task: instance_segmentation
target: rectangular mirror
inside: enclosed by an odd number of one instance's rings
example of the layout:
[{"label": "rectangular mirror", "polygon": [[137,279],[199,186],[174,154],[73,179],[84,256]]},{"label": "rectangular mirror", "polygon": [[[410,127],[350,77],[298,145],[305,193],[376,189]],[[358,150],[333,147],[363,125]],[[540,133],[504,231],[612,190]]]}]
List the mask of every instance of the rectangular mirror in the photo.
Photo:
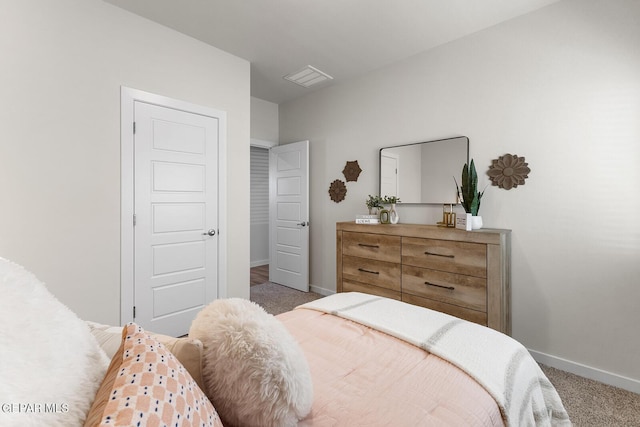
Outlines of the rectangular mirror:
[{"label": "rectangular mirror", "polygon": [[397,196],[403,203],[426,204],[457,204],[457,197],[454,177],[459,181],[464,164],[468,162],[469,146],[469,139],[464,136],[452,138],[387,147],[380,149],[380,196]]}]

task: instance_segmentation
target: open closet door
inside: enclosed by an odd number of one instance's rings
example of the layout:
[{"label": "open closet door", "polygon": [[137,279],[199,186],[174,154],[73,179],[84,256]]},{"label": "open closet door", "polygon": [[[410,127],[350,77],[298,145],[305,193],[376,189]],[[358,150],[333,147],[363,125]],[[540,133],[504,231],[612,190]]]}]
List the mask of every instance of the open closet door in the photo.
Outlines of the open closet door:
[{"label": "open closet door", "polygon": [[309,141],[302,141],[271,148],[269,165],[270,195],[269,211],[270,215],[270,257],[269,280],[273,282],[306,292],[309,292]]}]

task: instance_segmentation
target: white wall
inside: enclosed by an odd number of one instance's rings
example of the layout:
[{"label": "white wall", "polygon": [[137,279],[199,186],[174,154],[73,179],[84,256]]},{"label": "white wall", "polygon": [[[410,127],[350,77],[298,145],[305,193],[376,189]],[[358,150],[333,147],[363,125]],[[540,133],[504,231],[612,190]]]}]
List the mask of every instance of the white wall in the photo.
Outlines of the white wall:
[{"label": "white wall", "polygon": [[[525,156],[532,171],[525,185],[509,191],[488,187],[480,211],[486,226],[513,229],[512,290],[513,336],[535,352],[551,355],[551,359],[603,370],[640,391],[640,341],[638,337],[640,289],[640,220],[639,170],[640,150],[640,25],[640,2],[631,0],[567,0],[494,27],[340,85],[335,85],[280,106],[280,141],[310,139],[311,175],[311,281],[316,286],[335,290],[335,221],[351,220],[364,209],[365,197],[378,191],[378,149],[383,146],[462,135],[470,137],[470,154],[481,171],[488,169],[492,160],[506,153]],[[336,205],[326,193],[331,182],[340,177],[345,161],[357,159],[363,170],[358,181],[348,183],[346,200]],[[442,207],[400,207],[401,222],[436,223],[441,217]]]},{"label": "white wall", "polygon": [[251,97],[251,131],[250,129],[251,138],[266,141],[275,142],[279,142],[279,108],[277,104],[254,97]]},{"label": "white wall", "polygon": [[81,317],[111,324],[119,322],[120,298],[120,86],[126,86],[225,111],[228,115],[228,247],[220,249],[226,251],[228,262],[228,295],[249,298],[249,241],[247,230],[249,219],[249,173],[250,71],[248,62],[98,0],[59,0],[54,2],[33,0],[3,1],[0,35],[2,62],[0,69],[0,187],[2,198],[0,213],[0,255],[23,265],[47,283],[50,290]]}]

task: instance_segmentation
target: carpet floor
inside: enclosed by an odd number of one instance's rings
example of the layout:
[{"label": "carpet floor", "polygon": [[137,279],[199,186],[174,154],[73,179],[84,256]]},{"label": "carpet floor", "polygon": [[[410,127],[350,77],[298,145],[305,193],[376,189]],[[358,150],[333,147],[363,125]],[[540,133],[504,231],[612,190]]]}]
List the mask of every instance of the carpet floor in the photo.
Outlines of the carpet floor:
[{"label": "carpet floor", "polygon": [[[640,427],[640,394],[634,393],[553,368],[541,365],[541,367],[549,379],[556,388],[575,427]],[[264,307],[266,311],[274,315],[290,310],[299,305],[322,297],[322,295],[312,292],[306,293],[269,282],[250,287],[251,300]]]},{"label": "carpet floor", "polygon": [[269,313],[275,315],[291,310],[297,306],[314,300],[322,297],[322,295],[312,292],[304,292],[269,282],[261,284],[250,287],[250,299],[264,308]]}]

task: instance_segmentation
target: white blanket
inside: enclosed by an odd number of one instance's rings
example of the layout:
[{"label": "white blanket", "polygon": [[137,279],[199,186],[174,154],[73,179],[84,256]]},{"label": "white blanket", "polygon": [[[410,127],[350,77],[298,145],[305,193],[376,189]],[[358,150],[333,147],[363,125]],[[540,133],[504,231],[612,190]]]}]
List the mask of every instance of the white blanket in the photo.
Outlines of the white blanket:
[{"label": "white blanket", "polygon": [[481,384],[495,399],[508,426],[570,426],[571,422],[556,391],[524,346],[506,335],[486,327],[435,311],[401,302],[371,295],[353,292],[335,294],[303,305],[297,308],[312,309],[328,313],[360,323],[408,342],[444,359],[463,370]]}]

